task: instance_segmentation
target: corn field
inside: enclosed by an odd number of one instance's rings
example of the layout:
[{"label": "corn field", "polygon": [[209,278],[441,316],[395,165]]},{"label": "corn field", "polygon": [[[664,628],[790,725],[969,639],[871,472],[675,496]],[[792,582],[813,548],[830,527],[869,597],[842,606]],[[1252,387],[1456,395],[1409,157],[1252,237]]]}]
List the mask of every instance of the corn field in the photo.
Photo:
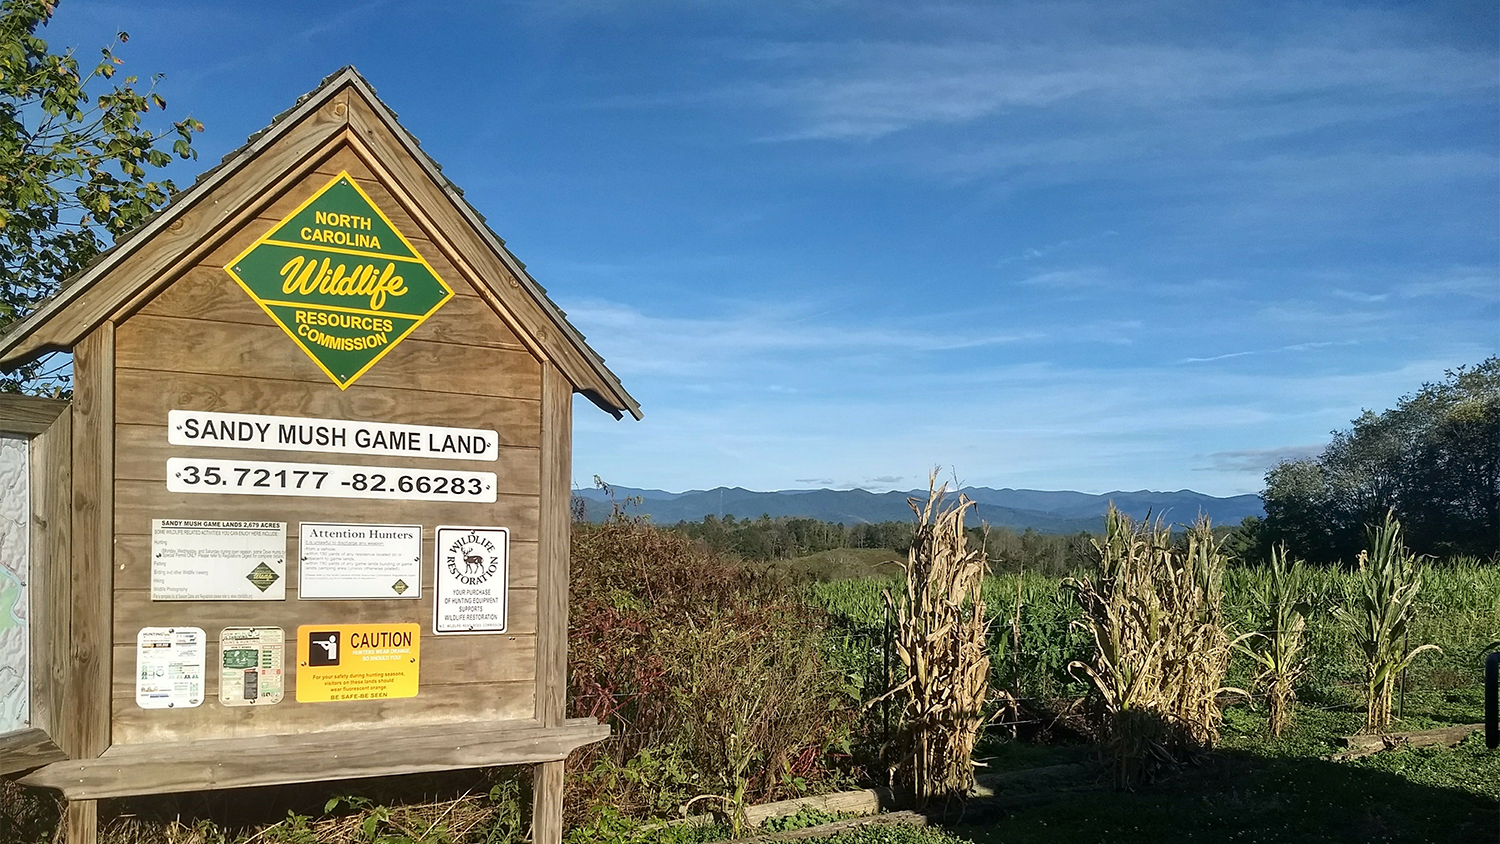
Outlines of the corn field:
[{"label": "corn field", "polygon": [[[1088,686],[1067,672],[1069,662],[1086,657],[1094,645],[1088,635],[1072,624],[1082,616],[1074,598],[1061,587],[1062,579],[1025,572],[989,575],[981,592],[993,618],[989,630],[992,688],[1009,690],[1028,704],[1045,705],[1085,696]],[[1411,644],[1437,644],[1442,653],[1426,652],[1409,666],[1396,687],[1396,717],[1400,717],[1400,695],[1424,694],[1441,699],[1477,686],[1485,647],[1500,639],[1500,567],[1470,558],[1418,562],[1422,585],[1408,629]],[[1360,589],[1358,572],[1307,565],[1297,576],[1297,588],[1307,609],[1300,653],[1307,666],[1294,683],[1299,706],[1364,711],[1366,691],[1365,655],[1349,626],[1335,617],[1334,609],[1352,602]],[[807,601],[825,610],[842,629],[866,631],[877,640],[885,624],[884,590],[893,584],[890,579],[864,579],[811,584],[805,588]],[[1268,629],[1262,598],[1274,585],[1269,567],[1231,567],[1224,572],[1222,612],[1226,629],[1235,636]],[[1231,660],[1225,685],[1253,689],[1257,667],[1253,660],[1241,653]],[[1263,692],[1257,691],[1251,703],[1258,708],[1267,705]]]}]

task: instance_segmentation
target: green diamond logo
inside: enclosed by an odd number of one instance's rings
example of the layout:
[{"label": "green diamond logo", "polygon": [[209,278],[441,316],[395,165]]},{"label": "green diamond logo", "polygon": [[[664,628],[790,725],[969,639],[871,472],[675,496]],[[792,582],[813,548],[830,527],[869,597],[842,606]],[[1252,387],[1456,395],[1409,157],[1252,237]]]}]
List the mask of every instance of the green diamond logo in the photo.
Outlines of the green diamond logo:
[{"label": "green diamond logo", "polygon": [[226,271],[312,360],[342,389],[346,389],[455,294],[346,172],[341,173],[225,267]]},{"label": "green diamond logo", "polygon": [[247,575],[247,579],[261,591],[264,592],[279,579],[279,575],[262,561]]},{"label": "green diamond logo", "polygon": [[393,591],[399,595],[403,594],[410,587],[403,581],[405,580],[398,579],[392,586]]}]

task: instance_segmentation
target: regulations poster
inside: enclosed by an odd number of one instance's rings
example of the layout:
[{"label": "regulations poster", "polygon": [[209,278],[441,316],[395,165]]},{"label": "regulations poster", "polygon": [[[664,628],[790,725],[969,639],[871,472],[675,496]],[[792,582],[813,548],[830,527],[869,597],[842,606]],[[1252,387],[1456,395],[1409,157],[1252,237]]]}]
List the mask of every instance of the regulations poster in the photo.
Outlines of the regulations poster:
[{"label": "regulations poster", "polygon": [[420,593],[422,558],[422,525],[391,525],[312,523],[300,524],[299,547],[299,599],[417,599]]},{"label": "regulations poster", "polygon": [[219,701],[226,706],[272,705],[280,702],[284,695],[284,630],[280,627],[229,627],[220,632],[220,678]]},{"label": "regulations poster", "polygon": [[508,530],[502,527],[463,527],[441,526],[436,529],[436,562],[434,580],[434,633],[459,634],[503,633],[507,628]]},{"label": "regulations poster", "polygon": [[413,697],[417,695],[420,660],[420,625],[412,623],[386,623],[382,624],[351,624],[303,625],[298,627],[298,664],[295,687],[297,702],[353,701]]},{"label": "regulations poster", "polygon": [[195,627],[146,627],[139,631],[137,639],[136,704],[143,709],[193,708],[200,705],[204,697],[205,654],[206,635],[203,629]]},{"label": "regulations poster", "polygon": [[152,601],[235,600],[285,600],[286,522],[212,521],[177,519],[152,519]]}]

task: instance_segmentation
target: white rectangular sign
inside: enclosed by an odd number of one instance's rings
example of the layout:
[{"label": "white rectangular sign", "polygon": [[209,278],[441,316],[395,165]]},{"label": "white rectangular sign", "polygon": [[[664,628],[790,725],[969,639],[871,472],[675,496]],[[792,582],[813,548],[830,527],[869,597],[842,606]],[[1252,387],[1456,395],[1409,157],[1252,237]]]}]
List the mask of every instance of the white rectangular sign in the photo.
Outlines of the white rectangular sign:
[{"label": "white rectangular sign", "polygon": [[147,627],[140,630],[137,637],[136,704],[145,709],[192,708],[199,706],[203,701],[205,666],[205,631],[196,627]]},{"label": "white rectangular sign", "polygon": [[168,420],[168,439],[172,445],[249,448],[260,449],[493,461],[498,457],[499,437],[495,430],[456,428],[388,423],[204,411],[170,410]]},{"label": "white rectangular sign", "polygon": [[254,495],[267,495],[400,500],[493,502],[497,501],[497,479],[495,473],[436,469],[420,469],[330,464],[174,457],[167,460],[167,485],[170,492]]},{"label": "white rectangular sign", "polygon": [[220,630],[220,681],[219,702],[226,706],[274,705],[284,698],[284,667],[285,633],[281,627],[231,627]]},{"label": "white rectangular sign", "polygon": [[302,599],[342,599],[419,598],[422,562],[422,525],[390,525],[311,523],[300,524],[298,597]]},{"label": "white rectangular sign", "polygon": [[285,600],[286,522],[212,521],[176,519],[152,519],[151,597],[154,601]]},{"label": "white rectangular sign", "polygon": [[434,632],[440,634],[504,633],[507,628],[508,530],[502,527],[465,527],[441,526],[436,529],[434,593]]}]

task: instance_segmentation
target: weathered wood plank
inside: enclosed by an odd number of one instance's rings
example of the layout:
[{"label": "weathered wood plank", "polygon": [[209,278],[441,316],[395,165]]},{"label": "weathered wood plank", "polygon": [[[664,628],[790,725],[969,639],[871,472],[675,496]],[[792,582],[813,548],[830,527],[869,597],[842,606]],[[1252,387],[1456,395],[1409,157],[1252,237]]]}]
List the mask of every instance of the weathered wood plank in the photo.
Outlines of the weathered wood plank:
[{"label": "weathered wood plank", "polygon": [[110,743],[109,721],[112,566],[112,536],[114,512],[113,438],[115,334],[113,324],[106,322],[87,336],[74,350],[74,369],[71,550],[72,556],[70,614],[71,669],[65,688],[69,703],[64,720],[53,733],[68,754],[85,759],[100,755]]},{"label": "weathered wood plank", "polygon": [[39,573],[34,570],[31,583],[36,588],[32,595],[33,631],[39,637],[32,645],[38,670],[34,674],[34,711],[45,713],[45,728],[55,736],[59,730],[66,731],[68,699],[66,691],[71,669],[71,547],[73,482],[72,475],[73,442],[72,407],[60,414],[53,426],[34,443],[45,464],[48,480],[43,489],[44,498],[34,516],[34,526],[41,520],[46,546],[40,558],[45,568]]},{"label": "weathered wood plank", "polygon": [[34,727],[0,735],[0,775],[6,775],[39,767],[69,757],[57,745],[45,730]]},{"label": "weathered wood plank", "polygon": [[[207,316],[222,322],[268,326],[275,325],[261,308],[236,284],[222,268],[201,263],[172,283],[138,312],[146,315],[195,319]],[[463,278],[438,272],[457,294],[422,325],[410,338],[469,345],[525,350],[525,345],[495,314]]]},{"label": "weathered wood plank", "polygon": [[571,444],[572,386],[558,369],[549,364],[543,370],[541,476],[540,487],[537,631],[538,641],[536,674],[538,687],[536,719],[545,726],[560,723],[566,713],[569,559],[570,548]]},{"label": "weathered wood plank", "polygon": [[181,409],[356,420],[377,420],[396,423],[491,429],[498,432],[501,445],[534,448],[540,445],[540,398],[466,396],[416,391],[398,388],[376,388],[359,381],[358,389],[340,391],[328,384],[285,380],[274,377],[224,377],[211,375],[122,368],[117,371],[117,402],[119,422],[165,425],[170,410]]},{"label": "weathered wood plank", "polygon": [[[424,589],[420,598],[413,600],[297,600],[295,589],[288,588],[286,601],[152,601],[148,590],[120,590],[115,593],[113,641],[122,644],[135,642],[140,628],[148,626],[278,626],[294,630],[300,624],[331,623],[380,623],[419,622],[430,628],[433,611],[433,589]],[[537,589],[510,588],[509,595],[507,635],[535,634]],[[488,637],[468,637],[481,640]]]},{"label": "weathered wood plank", "polygon": [[[214,375],[274,375],[281,379],[327,383],[329,379],[278,327],[235,325],[232,331],[225,329],[232,324],[138,315],[120,326],[117,351],[119,366],[135,369],[158,369]],[[399,387],[435,392],[538,399],[540,395],[540,366],[529,353],[408,339],[393,347],[356,385]]]},{"label": "weathered wood plank", "polygon": [[[51,730],[54,697],[62,691],[53,687],[52,666],[53,643],[58,635],[67,636],[67,630],[57,631],[51,624],[58,615],[66,616],[62,604],[66,603],[66,595],[60,599],[54,589],[56,568],[68,569],[70,562],[66,557],[55,559],[52,555],[56,540],[51,534],[64,530],[49,507],[50,496],[55,496],[57,487],[66,483],[71,451],[70,433],[64,437],[59,416],[47,430],[32,437],[29,444],[29,555],[27,620],[30,626],[29,703],[29,724],[43,731]],[[65,405],[62,412],[71,413]]]},{"label": "weathered wood plank", "polygon": [[[318,521],[359,523],[374,522],[433,525],[446,524],[498,525],[508,527],[516,540],[535,540],[538,522],[538,499],[527,495],[500,495],[496,503],[459,503],[438,501],[374,502],[366,499],[304,498],[293,496],[260,496],[168,493],[161,484],[144,481],[121,480],[115,486],[118,502],[115,525],[120,533],[149,534],[152,518],[177,518],[280,521],[295,524],[308,517],[309,500],[316,500]],[[390,520],[374,518],[377,513],[391,514]],[[372,505],[381,503],[388,505],[382,509]]]},{"label": "weathered wood plank", "polygon": [[98,833],[98,806],[95,800],[82,799],[68,801],[64,810],[63,841],[67,844],[96,844]]},{"label": "weathered wood plank", "polygon": [[563,832],[563,810],[565,761],[560,760],[539,763],[533,766],[532,815],[531,844],[561,844]]},{"label": "weathered wood plank", "polygon": [[[130,590],[149,590],[151,586],[151,540],[148,522],[145,526],[147,533],[127,534],[117,533],[115,555],[115,587],[117,591]],[[538,542],[511,540],[508,583],[511,588],[537,588]],[[428,526],[427,537],[423,543],[424,561],[420,588],[425,591],[433,587],[434,540],[432,526]],[[288,559],[297,560],[300,535],[296,524],[288,523]],[[297,565],[288,566],[286,577],[286,588],[295,591],[301,584]]]},{"label": "weathered wood plank", "polygon": [[[445,725],[444,732],[461,738],[476,721],[529,721],[534,707],[534,682],[519,682],[436,686],[420,689],[417,697],[401,699],[298,704],[289,689],[287,699],[273,706],[241,707],[226,719],[222,710],[206,705],[191,709],[143,710],[132,702],[118,702],[114,712],[114,747],[192,739],[281,736],[290,742],[309,737],[317,731],[335,729],[359,729],[403,725],[414,730],[424,725]],[[277,773],[294,776],[302,768],[293,761]],[[161,756],[158,761],[178,761],[170,756]],[[307,759],[312,760],[317,752],[310,749]],[[397,756],[393,747],[386,751]],[[192,791],[204,786],[189,786]]]},{"label": "weathered wood plank", "polygon": [[40,434],[46,431],[61,412],[68,406],[69,402],[16,394],[0,394],[0,432],[31,436]]},{"label": "weathered wood plank", "polygon": [[69,799],[114,797],[415,773],[456,768],[523,764],[562,758],[577,747],[608,737],[608,725],[571,725],[547,728],[504,723],[475,723],[458,732],[447,726],[350,729],[271,738],[204,740],[146,747],[114,746],[103,759],[55,763],[24,777],[23,784],[60,789]]}]

